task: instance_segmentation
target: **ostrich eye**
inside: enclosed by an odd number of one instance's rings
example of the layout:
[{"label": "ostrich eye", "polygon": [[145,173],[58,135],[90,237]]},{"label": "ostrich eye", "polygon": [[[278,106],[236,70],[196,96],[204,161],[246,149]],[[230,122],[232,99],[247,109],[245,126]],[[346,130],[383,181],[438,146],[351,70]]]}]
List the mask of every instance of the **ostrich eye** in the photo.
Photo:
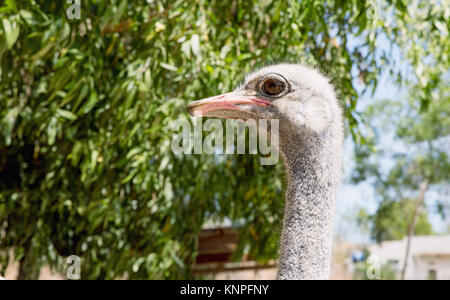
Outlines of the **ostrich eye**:
[{"label": "ostrich eye", "polygon": [[262,93],[268,96],[276,96],[282,93],[285,89],[286,85],[283,81],[273,78],[269,78],[262,83],[261,88]]}]

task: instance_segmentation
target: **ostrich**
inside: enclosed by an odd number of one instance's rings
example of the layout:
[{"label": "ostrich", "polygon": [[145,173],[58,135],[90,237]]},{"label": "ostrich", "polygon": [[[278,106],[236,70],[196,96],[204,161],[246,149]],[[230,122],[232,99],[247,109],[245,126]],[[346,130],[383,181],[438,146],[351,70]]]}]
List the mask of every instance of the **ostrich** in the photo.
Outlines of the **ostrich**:
[{"label": "ostrich", "polygon": [[220,118],[265,120],[279,119],[278,139],[280,152],[286,168],[287,182],[285,209],[280,245],[280,255],[277,279],[329,279],[331,266],[333,226],[336,192],[339,181],[341,165],[341,150],[343,142],[343,129],[342,112],[332,86],[325,77],[315,70],[298,64],[281,64],[265,67],[246,76],[244,83],[231,93],[192,102],[188,106],[189,113],[194,116],[216,117]]}]

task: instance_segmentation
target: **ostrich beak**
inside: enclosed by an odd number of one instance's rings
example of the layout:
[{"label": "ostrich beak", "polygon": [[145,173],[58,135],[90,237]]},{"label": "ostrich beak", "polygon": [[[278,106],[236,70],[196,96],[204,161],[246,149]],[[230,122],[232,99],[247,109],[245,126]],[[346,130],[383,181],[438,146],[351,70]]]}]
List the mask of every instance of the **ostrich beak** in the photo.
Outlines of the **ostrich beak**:
[{"label": "ostrich beak", "polygon": [[243,111],[244,109],[236,105],[237,104],[255,105],[258,106],[266,107],[273,104],[270,101],[253,96],[248,96],[240,94],[235,92],[228,93],[192,102],[188,105],[188,111],[190,115],[195,116],[216,116],[212,113],[219,110],[228,110]]}]

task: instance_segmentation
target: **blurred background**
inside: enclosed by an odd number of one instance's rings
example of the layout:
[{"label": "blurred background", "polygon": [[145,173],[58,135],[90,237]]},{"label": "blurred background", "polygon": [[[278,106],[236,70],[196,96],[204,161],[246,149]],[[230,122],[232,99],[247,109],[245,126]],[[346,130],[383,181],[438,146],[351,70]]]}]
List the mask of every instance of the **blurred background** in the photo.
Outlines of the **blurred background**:
[{"label": "blurred background", "polygon": [[294,62],[315,66],[332,79],[345,110],[346,134],[342,183],[339,189],[335,222],[335,252],[332,279],[450,279],[450,77],[449,0],[418,0],[324,1],[309,0],[271,1],[265,0],[197,1],[1,0],[0,9],[0,274],[10,279],[70,279],[74,259],[78,262],[81,279],[186,279],[193,278],[274,279],[283,212],[285,183],[282,165],[260,166],[257,155],[174,155],[169,147],[173,136],[169,126],[178,118],[189,118],[185,109],[188,102],[232,90],[243,78],[244,74],[258,67],[279,62]]}]

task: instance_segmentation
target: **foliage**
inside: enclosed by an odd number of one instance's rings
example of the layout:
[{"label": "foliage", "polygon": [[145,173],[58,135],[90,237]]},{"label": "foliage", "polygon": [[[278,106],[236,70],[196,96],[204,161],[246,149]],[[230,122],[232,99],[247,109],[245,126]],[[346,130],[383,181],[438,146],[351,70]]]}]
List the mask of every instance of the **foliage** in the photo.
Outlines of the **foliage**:
[{"label": "foliage", "polygon": [[[441,70],[430,69],[415,51],[429,51],[430,60],[448,61],[448,6],[439,2],[419,1],[420,8],[410,10],[405,1],[386,1],[380,11],[392,10],[391,21],[373,16],[373,1],[179,1],[81,1],[81,19],[67,19],[67,1],[35,0],[8,0],[0,4],[0,173],[0,244],[3,250],[0,265],[6,269],[11,248],[25,277],[35,277],[43,263],[64,270],[63,257],[75,254],[82,257],[82,278],[187,278],[197,250],[197,235],[206,221],[222,221],[226,218],[241,229],[241,241],[236,257],[246,252],[259,261],[275,257],[283,204],[281,167],[260,166],[256,157],[240,156],[174,155],[170,150],[171,134],[170,125],[175,119],[186,116],[185,108],[188,101],[230,90],[245,73],[257,66],[280,60],[305,62],[316,66],[332,77],[345,107],[347,127],[357,142],[365,141],[356,127],[358,118],[355,109],[358,96],[353,79],[359,78],[367,90],[375,89],[379,72],[394,62],[388,54],[376,51],[377,36],[383,35],[406,51],[419,80],[430,77],[419,89],[426,97],[439,82]],[[418,32],[415,25],[427,26]],[[358,45],[350,46],[350,40],[358,41]],[[416,45],[410,42],[418,33]],[[429,14],[416,16],[422,10]]]},{"label": "foliage", "polygon": [[[406,236],[408,232],[408,227],[414,212],[416,201],[409,199],[404,199],[401,201],[382,201],[374,214],[370,215],[365,210],[361,209],[358,216],[358,221],[360,225],[370,228],[371,236],[372,239],[378,242],[389,240],[399,240]],[[428,220],[428,213],[425,211],[420,211],[414,232],[415,235],[429,235],[433,233],[432,227]]]}]

